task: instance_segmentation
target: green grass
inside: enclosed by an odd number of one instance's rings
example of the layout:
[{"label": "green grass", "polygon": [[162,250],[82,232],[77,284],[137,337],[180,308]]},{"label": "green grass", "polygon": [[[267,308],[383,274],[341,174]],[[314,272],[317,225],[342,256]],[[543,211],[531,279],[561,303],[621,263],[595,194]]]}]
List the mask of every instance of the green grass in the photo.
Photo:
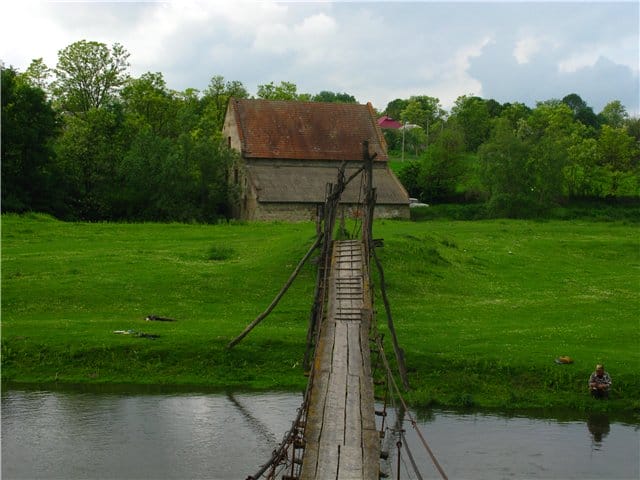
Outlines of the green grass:
[{"label": "green grass", "polygon": [[[474,222],[380,223],[375,233],[385,238],[385,247],[381,256],[389,279],[401,343],[406,351],[416,385],[430,385],[411,394],[415,402],[465,406],[469,404],[504,408],[514,405],[521,407],[560,406],[588,408],[591,402],[585,395],[586,379],[596,363],[603,362],[614,378],[616,406],[640,407],[640,322],[639,318],[640,254],[637,227],[616,223],[494,220]],[[572,356],[575,364],[557,366],[553,360],[560,355]]]},{"label": "green grass", "polygon": [[[315,225],[278,223],[224,224],[219,225],[63,223],[42,215],[2,216],[2,378],[13,382],[128,383],[271,389],[303,389],[306,382],[300,367],[313,291],[314,265],[308,264],[274,312],[232,351],[224,346],[269,304],[313,240]],[[640,332],[639,325],[640,248],[636,226],[619,222],[557,221],[540,222],[505,220],[462,222],[435,220],[427,222],[377,221],[373,235],[386,241],[380,252],[400,342],[405,351],[413,389],[407,397],[416,405],[477,406],[507,409],[561,407],[585,410],[631,411],[640,409]],[[610,402],[595,402],[586,395],[585,383],[596,362],[604,362],[615,383]],[[113,334],[114,330],[130,329],[161,336],[155,340]],[[148,314],[174,318],[176,322],[144,322]],[[379,329],[385,334],[384,307],[377,299]],[[552,361],[563,354],[573,357],[574,364],[559,366]],[[393,352],[385,335],[387,353]]]}]

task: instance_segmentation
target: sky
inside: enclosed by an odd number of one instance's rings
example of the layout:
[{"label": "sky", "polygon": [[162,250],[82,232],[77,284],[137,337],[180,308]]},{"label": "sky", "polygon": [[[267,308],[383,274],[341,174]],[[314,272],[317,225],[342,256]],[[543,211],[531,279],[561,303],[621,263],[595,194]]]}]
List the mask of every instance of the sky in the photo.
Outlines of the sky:
[{"label": "sky", "polygon": [[640,115],[640,9],[638,1],[608,2],[530,2],[518,1],[320,2],[226,1],[134,2],[43,2],[7,0],[0,2],[0,61],[23,72],[34,58],[42,58],[49,67],[56,67],[58,51],[79,40],[121,44],[130,54],[130,74],[136,78],[146,72],[160,72],[171,90],[205,89],[213,76],[222,75],[227,81],[238,80],[255,96],[258,85],[285,81],[297,84],[298,92],[315,94],[323,90],[352,94],[360,103],[370,102],[380,111],[392,100],[423,94],[437,98],[448,111],[460,95],[475,95],[503,102],[521,102],[533,107],[537,101],[560,99],[571,92],[580,95],[597,113],[611,100],[620,100],[630,114]]}]

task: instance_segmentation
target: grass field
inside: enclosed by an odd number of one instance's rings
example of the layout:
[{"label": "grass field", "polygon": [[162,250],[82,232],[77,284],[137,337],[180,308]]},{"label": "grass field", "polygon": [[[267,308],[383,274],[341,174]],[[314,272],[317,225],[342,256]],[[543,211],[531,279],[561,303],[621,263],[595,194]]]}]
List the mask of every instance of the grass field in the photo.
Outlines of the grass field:
[{"label": "grass field", "polygon": [[[17,382],[135,383],[264,389],[302,389],[307,382],[300,367],[314,283],[314,265],[308,264],[275,311],[231,352],[225,344],[269,304],[314,239],[313,224],[262,223],[221,225],[64,223],[40,214],[2,216],[2,379]],[[380,253],[400,342],[405,351],[413,389],[407,397],[416,405],[476,406],[506,409],[561,407],[618,411],[640,410],[640,249],[637,224],[583,221],[555,221],[543,222],[504,220],[465,222],[437,220],[425,222],[378,221],[373,235],[385,241]],[[587,397],[586,381],[596,362],[604,362],[615,383],[610,402],[597,402]],[[161,336],[155,340],[112,333],[128,329]],[[148,314],[174,318],[177,322],[144,322]],[[553,359],[564,354],[573,357],[573,365],[556,365]],[[385,332],[384,308],[378,299],[380,331]]]}]

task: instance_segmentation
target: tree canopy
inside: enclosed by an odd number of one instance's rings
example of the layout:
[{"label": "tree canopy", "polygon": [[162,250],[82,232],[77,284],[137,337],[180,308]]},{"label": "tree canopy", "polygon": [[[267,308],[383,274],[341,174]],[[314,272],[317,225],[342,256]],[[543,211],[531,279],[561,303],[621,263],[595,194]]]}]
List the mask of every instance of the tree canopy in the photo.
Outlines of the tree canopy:
[{"label": "tree canopy", "polygon": [[8,68],[1,71],[1,100],[2,188],[2,211],[22,211],[32,209],[46,211],[55,200],[52,194],[56,177],[54,147],[55,140],[59,134],[59,118],[42,89],[29,83],[12,68]]},{"label": "tree canopy", "polygon": [[[105,220],[215,221],[229,215],[229,205],[237,193],[226,177],[235,155],[220,136],[229,99],[252,97],[242,82],[214,74],[204,91],[188,88],[181,92],[170,89],[161,72],[148,72],[134,78],[128,74],[129,54],[121,45],[82,40],[60,50],[56,67],[50,70],[39,57],[22,74],[12,68],[2,68],[2,211],[39,210],[70,219]],[[640,189],[640,119],[630,117],[620,100],[611,100],[598,115],[577,93],[571,93],[562,98],[542,101],[532,108],[518,102],[504,103],[471,95],[461,95],[447,113],[436,97],[421,94],[389,101],[383,113],[416,128],[384,131],[392,159],[406,151],[412,159],[402,165],[398,174],[410,194],[428,203],[459,201],[483,202],[491,215],[524,216],[542,213],[555,205],[576,198],[638,198]],[[352,103],[357,99],[349,93],[323,90],[315,94],[300,93],[295,82],[284,81],[258,85],[256,96],[263,99]]]},{"label": "tree canopy", "polygon": [[86,112],[93,108],[100,108],[113,98],[118,89],[123,86],[128,77],[127,73],[129,53],[120,45],[115,43],[110,50],[104,43],[82,40],[69,45],[58,53],[58,62],[54,72],[56,77],[53,86],[53,92],[63,110],[71,112]]}]

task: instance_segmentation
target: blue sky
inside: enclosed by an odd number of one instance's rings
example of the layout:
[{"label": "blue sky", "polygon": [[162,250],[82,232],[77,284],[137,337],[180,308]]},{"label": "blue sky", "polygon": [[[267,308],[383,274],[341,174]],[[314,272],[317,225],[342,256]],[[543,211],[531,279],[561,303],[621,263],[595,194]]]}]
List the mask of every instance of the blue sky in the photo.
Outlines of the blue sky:
[{"label": "blue sky", "polygon": [[447,110],[459,95],[473,94],[503,102],[523,102],[533,107],[537,101],[578,93],[597,112],[611,100],[620,100],[631,114],[640,114],[639,3],[635,1],[615,2],[525,2],[519,1],[477,2],[271,2],[267,1],[149,2],[45,2],[11,1],[0,3],[3,27],[0,31],[0,60],[23,71],[33,58],[42,57],[47,65],[54,68],[59,50],[80,39],[122,44],[130,53],[130,73],[136,77],[148,71],[162,73],[169,87],[180,91],[190,87],[204,90],[213,75],[241,81],[253,95],[261,83],[288,81],[297,84],[299,92],[316,93],[322,90],[345,92],[382,110],[391,99],[427,94],[438,98]]}]

